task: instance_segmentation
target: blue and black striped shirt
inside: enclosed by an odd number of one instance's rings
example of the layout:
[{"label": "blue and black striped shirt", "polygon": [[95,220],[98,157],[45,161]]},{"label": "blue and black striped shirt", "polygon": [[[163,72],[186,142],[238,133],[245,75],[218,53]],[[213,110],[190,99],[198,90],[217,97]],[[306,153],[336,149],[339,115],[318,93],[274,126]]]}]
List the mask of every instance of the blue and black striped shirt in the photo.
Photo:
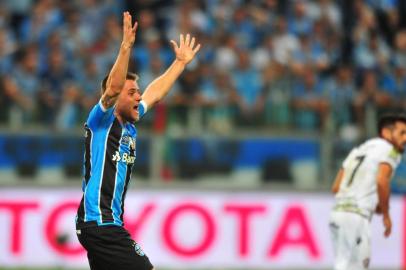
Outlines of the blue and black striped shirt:
[{"label": "blue and black striped shirt", "polygon": [[[136,139],[137,131],[134,124],[128,123],[122,125],[114,115],[114,107],[105,110],[100,101],[91,111],[85,125],[84,177],[82,184],[83,195],[78,210],[76,220],[77,225],[89,223],[96,225],[123,225],[124,201],[131,175],[131,171],[136,157]],[[140,118],[147,112],[147,106],[142,100],[138,109]]]}]

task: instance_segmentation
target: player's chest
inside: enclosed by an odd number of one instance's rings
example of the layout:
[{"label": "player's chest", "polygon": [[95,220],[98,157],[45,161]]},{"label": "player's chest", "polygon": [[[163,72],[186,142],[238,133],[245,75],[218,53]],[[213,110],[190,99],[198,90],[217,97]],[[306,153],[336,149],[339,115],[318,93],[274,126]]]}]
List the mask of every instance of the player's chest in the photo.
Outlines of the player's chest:
[{"label": "player's chest", "polygon": [[134,135],[130,133],[124,133],[120,139],[119,144],[120,152],[126,152],[130,154],[135,156],[136,146],[136,135]]},{"label": "player's chest", "polygon": [[131,125],[121,125],[114,123],[108,137],[107,143],[110,149],[113,149],[122,153],[127,153],[130,155],[135,156],[136,146],[136,141],[137,133],[135,127]]}]

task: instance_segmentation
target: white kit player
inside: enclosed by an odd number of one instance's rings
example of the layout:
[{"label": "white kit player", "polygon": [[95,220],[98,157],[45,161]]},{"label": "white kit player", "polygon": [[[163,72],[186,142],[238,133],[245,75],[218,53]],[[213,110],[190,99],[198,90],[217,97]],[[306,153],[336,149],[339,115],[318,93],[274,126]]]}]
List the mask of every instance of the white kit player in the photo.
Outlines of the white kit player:
[{"label": "white kit player", "polygon": [[335,195],[336,202],[331,214],[330,225],[335,254],[334,270],[355,270],[368,268],[370,259],[370,222],[374,213],[382,214],[383,218],[384,232],[385,237],[390,236],[392,224],[389,212],[390,181],[399,163],[406,144],[406,115],[385,115],[379,120],[378,127],[379,137],[373,138],[354,148],[346,158],[336,177],[332,190]]}]

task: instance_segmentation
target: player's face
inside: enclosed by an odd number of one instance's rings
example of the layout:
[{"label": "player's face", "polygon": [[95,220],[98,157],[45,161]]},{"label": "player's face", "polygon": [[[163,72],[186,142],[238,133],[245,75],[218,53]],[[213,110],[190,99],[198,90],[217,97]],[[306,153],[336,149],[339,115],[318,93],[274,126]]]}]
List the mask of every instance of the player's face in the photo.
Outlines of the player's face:
[{"label": "player's face", "polygon": [[123,89],[120,94],[118,98],[116,106],[117,111],[124,120],[129,122],[133,122],[137,121],[139,117],[138,110],[139,104],[141,100],[141,94],[137,82],[133,80],[126,80]]},{"label": "player's face", "polygon": [[392,142],[395,148],[400,152],[404,152],[406,143],[406,123],[400,122],[396,122],[395,125],[395,127],[392,132]]}]

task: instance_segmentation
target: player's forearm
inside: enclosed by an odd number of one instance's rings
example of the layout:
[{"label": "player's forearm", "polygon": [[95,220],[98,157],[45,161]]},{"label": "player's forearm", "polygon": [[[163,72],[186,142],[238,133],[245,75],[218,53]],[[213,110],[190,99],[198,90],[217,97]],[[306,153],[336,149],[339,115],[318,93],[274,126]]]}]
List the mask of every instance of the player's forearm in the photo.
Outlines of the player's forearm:
[{"label": "player's forearm", "polygon": [[164,73],[149,84],[145,91],[143,99],[148,101],[149,105],[152,105],[158,102],[165,97],[177,79],[183,71],[186,65],[181,61],[175,60],[168,69]]},{"label": "player's forearm", "polygon": [[386,181],[378,181],[377,188],[379,201],[379,205],[383,215],[385,215],[384,216],[389,214],[389,204],[390,192],[390,188],[388,184],[384,183]]},{"label": "player's forearm", "polygon": [[120,47],[120,49],[116,60],[110,72],[109,77],[107,81],[107,89],[117,94],[120,93],[124,85],[128,68],[129,59],[130,59],[132,45],[131,44],[127,44],[123,42]]},{"label": "player's forearm", "polygon": [[336,178],[333,185],[331,189],[332,193],[335,194],[339,191],[339,188],[341,184],[342,179],[344,174],[344,170],[341,168],[337,174]]}]

